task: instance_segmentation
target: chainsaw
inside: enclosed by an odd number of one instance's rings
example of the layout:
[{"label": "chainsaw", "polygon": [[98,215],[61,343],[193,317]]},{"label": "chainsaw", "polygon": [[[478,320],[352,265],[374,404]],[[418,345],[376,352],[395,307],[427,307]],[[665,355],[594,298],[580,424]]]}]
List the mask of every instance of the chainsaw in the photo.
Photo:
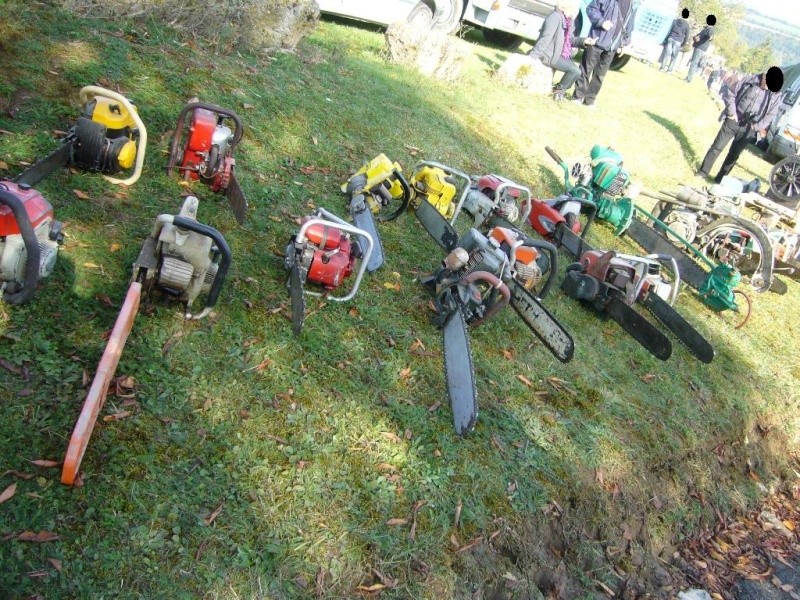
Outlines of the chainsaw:
[{"label": "chainsaw", "polygon": [[[615,213],[612,205],[605,206],[605,213],[618,215],[612,221],[626,222],[625,232],[651,254],[668,255],[676,261],[682,279],[697,290],[702,301],[711,309],[718,312],[726,310],[741,311],[735,296],[742,296],[747,306],[745,317],[737,327],[742,327],[749,319],[751,304],[749,297],[743,292],[734,288],[741,282],[741,275],[736,268],[734,254],[723,254],[725,261],[717,265],[691,244],[686,243],[686,250],[710,268],[709,273],[685,254],[663,234],[634,218],[627,219],[627,203],[623,202],[621,210]],[[592,248],[585,239],[592,223],[599,214],[599,208],[593,199],[594,195],[578,189],[578,195],[564,194],[550,201],[533,200],[528,222],[536,232],[553,243],[564,248],[577,259],[586,250]],[[565,183],[569,188],[569,167],[551,148],[547,148],[548,153],[564,169]],[[657,219],[640,207],[632,205],[634,211],[654,220]],[[585,226],[581,227],[578,217],[583,212],[589,212]],[[665,231],[669,230],[669,226],[658,224]],[[675,238],[679,237],[678,232],[672,232]]]},{"label": "chainsaw", "polygon": [[[76,125],[69,129],[59,148],[18,175],[14,181],[21,185],[34,186],[55,171],[65,166],[70,166],[83,170],[103,173],[105,178],[114,184],[131,185],[137,181],[141,174],[147,142],[147,131],[134,106],[120,93],[94,86],[86,86],[80,90],[80,100],[83,107]],[[133,173],[124,180],[110,176],[133,168]]]},{"label": "chainsaw", "polygon": [[341,190],[349,199],[349,210],[355,224],[361,230],[367,232],[375,243],[374,251],[367,261],[367,271],[373,272],[382,266],[384,259],[383,247],[374,221],[390,221],[396,219],[405,211],[411,197],[409,185],[402,173],[402,168],[397,162],[393,162],[384,154],[380,154],[366,164],[341,186]]},{"label": "chainsaw", "polygon": [[[61,480],[65,484],[74,484],[93,429],[137,313],[142,294],[162,295],[185,303],[185,319],[205,318],[216,304],[231,262],[231,251],[223,236],[215,229],[196,221],[198,199],[189,195],[185,200],[178,216],[165,214],[158,217],[134,264],[130,286],[108,341],[70,440],[63,466]],[[191,312],[192,305],[200,294],[206,294],[204,308],[198,313]]]},{"label": "chainsaw", "polygon": [[[375,246],[373,238],[367,231],[351,225],[323,208],[318,208],[314,213],[303,220],[300,230],[287,244],[285,256],[285,266],[289,273],[287,285],[290,295],[293,333],[296,337],[301,333],[305,316],[305,295],[324,296],[329,300],[342,302],[351,300],[357,292]],[[329,293],[339,287],[355,270],[357,261],[361,261],[354,281],[348,293],[336,296]],[[308,284],[313,284],[321,291],[305,290]],[[367,247],[362,249],[362,242]]]},{"label": "chainsaw", "polygon": [[[509,303],[526,324],[552,354],[562,362],[570,361],[574,352],[573,338],[540,301],[550,290],[557,268],[557,250],[550,243],[525,237],[517,230],[495,227],[485,235],[472,227],[446,257],[437,271],[422,282],[434,291],[437,311],[434,323],[442,329],[446,383],[451,403],[455,432],[461,435],[473,429],[478,417],[477,396],[468,335],[467,325],[477,326],[487,321]],[[548,270],[548,275],[538,297],[534,290]]]},{"label": "chainsaw", "polygon": [[39,280],[50,275],[55,267],[59,246],[63,241],[62,223],[54,219],[53,209],[49,202],[37,191],[25,184],[18,184],[8,181],[0,181],[0,290],[3,300],[11,304],[23,304],[32,298]]},{"label": "chainsaw", "polygon": [[[670,357],[672,350],[671,342],[662,332],[633,308],[634,303],[640,303],[677,337],[699,361],[710,364],[714,357],[714,350],[707,340],[688,323],[673,307],[678,292],[680,281],[677,264],[673,258],[667,255],[632,256],[611,251],[585,250],[578,261],[568,266],[561,288],[569,297],[592,304],[596,310],[611,317],[641,345],[659,359],[666,360]],[[662,264],[670,265],[673,279],[668,282],[662,275]]]},{"label": "chainsaw", "polygon": [[[184,106],[179,115],[175,131],[172,137],[170,153],[167,169],[168,176],[177,170],[185,180],[201,181],[210,187],[213,192],[225,195],[239,224],[244,223],[248,204],[235,176],[235,159],[233,154],[243,135],[243,127],[240,119],[235,112],[212,105],[194,101]],[[188,126],[186,124],[186,116],[190,114]],[[232,130],[226,122],[232,123]]]}]

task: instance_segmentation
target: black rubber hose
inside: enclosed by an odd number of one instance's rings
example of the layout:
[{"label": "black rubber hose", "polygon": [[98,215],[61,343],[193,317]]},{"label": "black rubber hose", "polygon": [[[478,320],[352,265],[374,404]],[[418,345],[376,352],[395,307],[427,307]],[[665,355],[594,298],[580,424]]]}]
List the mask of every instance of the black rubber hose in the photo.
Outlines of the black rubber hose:
[{"label": "black rubber hose", "polygon": [[524,238],[523,246],[533,247],[542,250],[547,253],[550,261],[550,272],[539,296],[540,299],[544,299],[548,294],[554,282],[557,271],[557,260],[558,252],[556,246],[544,240],[537,240],[530,238]]},{"label": "black rubber hose", "polygon": [[206,300],[205,307],[212,308],[217,302],[223,284],[232,260],[231,250],[221,233],[217,230],[209,226],[200,223],[194,220],[178,216],[174,216],[173,225],[178,228],[192,231],[210,238],[215,242],[221,254],[221,258],[218,270],[215,278]]},{"label": "black rubber hose", "polygon": [[38,241],[24,205],[20,199],[11,193],[4,186],[0,185],[0,203],[9,207],[17,222],[26,250],[26,266],[22,288],[19,292],[13,293],[5,292],[3,298],[7,303],[20,305],[28,301],[33,297],[39,277],[40,261],[40,250]]}]

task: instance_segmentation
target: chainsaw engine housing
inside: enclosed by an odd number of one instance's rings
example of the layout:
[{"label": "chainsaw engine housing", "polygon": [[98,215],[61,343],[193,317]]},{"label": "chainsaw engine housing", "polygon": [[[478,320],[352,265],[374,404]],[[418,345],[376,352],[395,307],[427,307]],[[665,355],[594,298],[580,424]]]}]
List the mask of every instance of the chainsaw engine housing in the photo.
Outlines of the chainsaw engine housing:
[{"label": "chainsaw engine housing", "polygon": [[434,166],[422,165],[413,175],[409,182],[417,197],[428,201],[446,219],[451,219],[454,215],[456,206],[454,199],[457,190],[453,178],[442,169]]},{"label": "chainsaw engine housing", "polygon": [[[62,224],[54,219],[52,206],[37,190],[24,185],[20,186],[9,181],[2,181],[0,185],[0,190],[12,196],[22,205],[33,232],[34,238],[33,242],[38,246],[39,254],[38,278],[44,278],[50,275],[54,269],[59,245],[63,242]],[[25,284],[25,276],[28,257],[28,253],[23,233],[11,207],[4,202],[0,207],[0,282],[6,292],[17,293]]]},{"label": "chainsaw engine housing", "polygon": [[69,131],[76,141],[72,149],[71,163],[80,168],[107,174],[112,174],[133,167],[137,154],[137,146],[134,137],[137,131],[136,123],[127,108],[115,100],[98,95],[85,105],[76,125]]},{"label": "chainsaw engine housing", "polygon": [[328,290],[336,289],[352,272],[356,261],[362,255],[359,243],[351,241],[349,235],[333,225],[318,223],[310,225],[305,233],[305,242],[300,242],[295,235],[287,247],[285,260],[287,271],[297,264],[305,282],[310,282]]},{"label": "chainsaw engine housing", "polygon": [[627,171],[622,168],[623,159],[621,155],[610,148],[598,145],[594,145],[590,152],[592,163],[592,184],[604,193],[613,196],[620,195],[628,185],[629,181],[629,175]]},{"label": "chainsaw engine housing", "polygon": [[[142,282],[144,292],[151,293],[156,291],[184,302],[188,309],[201,293],[210,293],[218,277],[224,277],[227,266],[220,270],[220,259],[225,255],[230,260],[230,251],[217,231],[201,225],[196,220],[198,201],[196,197],[190,196],[185,199],[176,224],[168,214],[158,218],[151,234],[146,241],[134,266],[133,280]],[[180,226],[184,220],[188,226],[202,230],[208,229],[216,234],[216,241],[211,236]]]},{"label": "chainsaw engine housing", "polygon": [[215,192],[227,187],[226,177],[229,178],[233,160],[230,156],[234,133],[213,111],[202,108],[195,108],[192,114],[186,145],[181,163],[185,176],[193,180],[203,179],[210,183]]}]

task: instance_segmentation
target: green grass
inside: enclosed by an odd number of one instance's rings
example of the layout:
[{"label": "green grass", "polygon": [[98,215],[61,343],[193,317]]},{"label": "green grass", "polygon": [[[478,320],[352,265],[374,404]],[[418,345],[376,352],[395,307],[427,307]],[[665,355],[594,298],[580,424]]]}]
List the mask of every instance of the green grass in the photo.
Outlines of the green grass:
[{"label": "green grass", "polygon": [[[754,478],[766,486],[790,483],[797,437],[796,282],[786,296],[758,295],[750,325],[735,332],[731,315],[710,313],[687,290],[678,307],[713,342],[718,354],[712,366],[701,365],[679,346],[666,364],[650,356],[612,322],[602,322],[557,291],[546,303],[577,339],[575,360],[564,366],[539,346],[510,310],[471,334],[481,413],[477,431],[463,440],[453,436],[441,362],[440,334],[429,322],[428,296],[417,280],[434,269],[441,254],[410,215],[380,228],[388,260],[348,306],[330,303],[307,319],[302,338],[293,340],[286,314],[285,272],[279,255],[311,204],[346,212],[337,186],[366,161],[382,151],[409,170],[423,156],[473,173],[496,172],[529,185],[538,196],[554,196],[561,176],[543,148],[550,144],[568,159],[584,158],[595,142],[620,150],[635,178],[652,190],[688,182],[716,132],[718,110],[702,84],[690,85],[637,62],[607,77],[595,111],[534,97],[503,85],[491,75],[507,53],[477,44],[457,84],[443,85],[382,61],[382,36],[367,29],[324,22],[293,54],[213,56],[153,25],[75,19],[43,4],[2,4],[0,97],[29,92],[14,119],[1,119],[0,154],[11,175],[55,146],[50,130],[65,129],[77,113],[77,90],[84,84],[119,86],[137,105],[151,137],[143,178],[124,195],[97,175],[60,172],[40,185],[68,232],[56,269],[27,307],[0,306],[0,358],[29,372],[29,381],[0,367],[0,437],[4,450],[0,468],[34,474],[29,480],[3,474],[0,489],[17,482],[16,496],[0,506],[0,537],[27,530],[56,532],[57,542],[0,541],[0,592],[9,597],[296,598],[315,596],[343,599],[378,581],[375,569],[398,582],[382,598],[524,597],[535,597],[537,580],[564,559],[575,594],[592,591],[593,580],[618,585],[612,568],[632,573],[670,555],[670,548],[716,516],[751,506],[761,494]],[[186,324],[178,306],[156,301],[141,310],[117,371],[136,379],[134,416],[98,424],[83,463],[84,487],[61,487],[57,470],[33,467],[28,459],[61,459],[85,394],[84,373],[93,374],[118,308],[103,306],[99,294],[121,303],[137,252],[158,213],[177,213],[183,189],[163,173],[168,136],[184,100],[193,95],[238,111],[247,127],[237,158],[238,177],[251,205],[247,225],[238,228],[224,201],[199,188],[199,219],[221,230],[234,251],[234,262],[214,318]],[[746,152],[733,174],[766,178],[770,165]],[[386,526],[389,518],[408,518],[419,500],[415,540],[409,526]],[[618,245],[608,229],[596,227],[596,244]],[[451,536],[461,545],[482,536],[474,549],[455,552]],[[114,413],[123,400],[110,394],[103,414]],[[553,388],[547,377],[563,379],[576,394]],[[536,395],[516,377],[522,374],[548,396]],[[329,168],[332,173],[303,175],[302,166]],[[418,338],[433,357],[410,352]],[[210,527],[203,520],[221,504],[223,509]],[[462,504],[460,529],[452,526],[458,502]],[[78,200],[73,189],[87,192],[92,200]]]}]

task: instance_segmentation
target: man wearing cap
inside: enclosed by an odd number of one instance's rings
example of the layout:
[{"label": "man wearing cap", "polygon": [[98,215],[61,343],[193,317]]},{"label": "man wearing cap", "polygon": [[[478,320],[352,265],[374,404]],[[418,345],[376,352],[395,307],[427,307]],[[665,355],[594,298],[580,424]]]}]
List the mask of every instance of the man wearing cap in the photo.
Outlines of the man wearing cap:
[{"label": "man wearing cap", "polygon": [[705,156],[698,172],[699,177],[711,178],[710,173],[718,157],[727,144],[733,142],[714,181],[720,183],[723,177],[729,174],[741,154],[748,145],[766,136],[766,130],[775,116],[781,103],[781,91],[784,78],[782,70],[774,65],[765,73],[744,77],[731,87],[725,89],[723,96],[725,108],[720,116],[723,123],[717,135]]}]

